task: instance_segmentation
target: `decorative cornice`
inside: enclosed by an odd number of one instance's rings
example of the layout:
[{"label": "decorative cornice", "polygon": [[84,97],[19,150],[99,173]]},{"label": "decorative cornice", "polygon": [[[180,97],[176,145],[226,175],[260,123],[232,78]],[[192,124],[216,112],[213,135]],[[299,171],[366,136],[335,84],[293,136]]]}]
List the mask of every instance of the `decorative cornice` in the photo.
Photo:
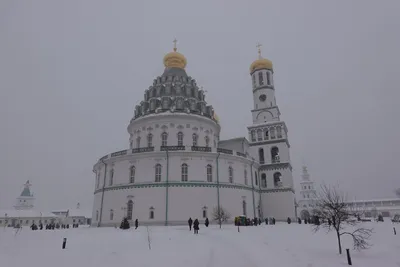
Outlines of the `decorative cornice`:
[{"label": "decorative cornice", "polygon": [[279,139],[269,140],[259,141],[253,142],[248,145],[253,146],[258,146],[262,145],[273,144],[285,142],[290,149],[290,145],[287,138],[281,138]]},{"label": "decorative cornice", "polygon": [[272,164],[264,164],[260,165],[259,169],[260,171],[265,170],[281,170],[289,168],[290,170],[291,171],[292,171],[292,167],[290,163],[274,163]]},{"label": "decorative cornice", "polygon": [[[105,191],[111,191],[128,189],[139,188],[155,188],[176,187],[202,187],[217,188],[218,184],[217,183],[201,182],[195,181],[197,182],[181,182],[177,181],[178,182],[163,182],[141,183],[128,184],[109,186],[104,188],[104,192]],[[259,193],[266,193],[285,192],[290,191],[294,193],[294,188],[284,188],[264,189],[260,189],[254,188],[254,189],[250,186],[237,184],[225,183],[220,182],[219,185],[220,188],[228,188],[235,189],[253,191]],[[101,193],[103,190],[102,188],[95,191],[94,194]]]}]

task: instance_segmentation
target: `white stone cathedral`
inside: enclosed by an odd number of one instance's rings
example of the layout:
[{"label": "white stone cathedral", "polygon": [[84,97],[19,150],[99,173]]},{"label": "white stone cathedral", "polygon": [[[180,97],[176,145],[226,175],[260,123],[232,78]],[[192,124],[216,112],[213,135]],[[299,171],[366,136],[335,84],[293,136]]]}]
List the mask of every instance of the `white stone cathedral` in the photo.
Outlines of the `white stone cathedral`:
[{"label": "white stone cathedral", "polygon": [[134,114],[127,128],[129,135],[129,148],[105,155],[94,165],[95,181],[93,214],[92,226],[113,226],[119,224],[124,217],[133,220],[137,219],[143,224],[173,225],[186,224],[189,218],[203,220],[208,217],[212,223],[216,209],[223,209],[231,215],[227,222],[231,223],[235,216],[244,215],[251,218],[262,218],[273,217],[277,220],[285,220],[289,217],[295,219],[294,190],[286,124],[280,120],[280,111],[276,103],[272,61],[262,58],[259,48],[259,58],[250,65],[251,86],[248,91],[253,93],[254,105],[252,110],[253,120],[248,129],[248,139],[243,137],[226,140],[220,140],[221,127],[213,107],[207,104],[204,91],[198,87],[195,80],[186,73],[186,58],[178,52],[175,45],[174,51],[167,54],[164,58],[165,69],[161,76],[155,78],[152,84],[144,93],[144,99],[135,107]]}]

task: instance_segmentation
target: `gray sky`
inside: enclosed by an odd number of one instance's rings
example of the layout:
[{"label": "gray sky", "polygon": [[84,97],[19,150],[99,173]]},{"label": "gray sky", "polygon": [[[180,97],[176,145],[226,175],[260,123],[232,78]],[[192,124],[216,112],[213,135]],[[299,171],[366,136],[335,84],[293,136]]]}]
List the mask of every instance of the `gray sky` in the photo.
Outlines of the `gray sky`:
[{"label": "gray sky", "polygon": [[37,209],[73,208],[78,200],[85,209],[92,209],[94,181],[92,166],[102,155],[128,147],[128,135],[126,128],[134,112],[134,106],[143,99],[143,91],[152,84],[152,79],[163,72],[162,57],[172,50],[174,36],[179,40],[178,49],[188,58],[187,72],[207,90],[207,101],[215,107],[222,124],[222,139],[247,135],[247,127],[251,122],[252,97],[249,65],[257,58],[256,42],[263,43],[263,55],[274,62],[277,101],[288,128],[295,182],[299,182],[302,163],[308,164],[311,177],[319,182],[337,183],[353,197],[362,198],[394,197],[393,189],[400,186],[398,166],[400,162],[400,141],[399,111],[395,106],[399,100],[400,68],[399,1],[348,0],[326,1],[264,1],[184,1],[169,0],[153,1],[58,1],[50,0],[24,1],[2,0],[0,6],[0,209],[12,206],[26,179],[32,180]]}]

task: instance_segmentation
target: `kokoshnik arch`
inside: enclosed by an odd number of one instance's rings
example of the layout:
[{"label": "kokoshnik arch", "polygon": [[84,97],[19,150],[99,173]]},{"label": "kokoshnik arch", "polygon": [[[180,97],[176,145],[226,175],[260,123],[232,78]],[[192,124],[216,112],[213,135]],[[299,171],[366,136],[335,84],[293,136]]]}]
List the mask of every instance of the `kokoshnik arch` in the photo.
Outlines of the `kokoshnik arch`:
[{"label": "kokoshnik arch", "polygon": [[162,75],[154,79],[153,83],[144,93],[144,99],[135,107],[134,114],[127,128],[129,135],[129,148],[103,156],[94,166],[95,184],[92,224],[96,226],[112,226],[119,223],[125,215],[130,220],[138,219],[143,224],[171,225],[186,224],[189,217],[203,219],[207,217],[212,221],[212,212],[219,206],[231,214],[231,221],[236,216],[242,215],[261,218],[274,217],[278,220],[284,220],[295,217],[294,190],[286,125],[280,118],[280,112],[276,103],[272,61],[261,57],[260,45],[258,45],[259,58],[250,65],[250,73],[252,84],[249,90],[253,95],[252,124],[248,127],[248,139],[243,137],[226,140],[219,140],[221,128],[218,118],[212,106],[207,104],[204,91],[198,87],[195,80],[187,74],[185,70],[187,63],[185,56],[178,52],[175,44],[173,51],[165,55],[164,60],[165,69]]}]

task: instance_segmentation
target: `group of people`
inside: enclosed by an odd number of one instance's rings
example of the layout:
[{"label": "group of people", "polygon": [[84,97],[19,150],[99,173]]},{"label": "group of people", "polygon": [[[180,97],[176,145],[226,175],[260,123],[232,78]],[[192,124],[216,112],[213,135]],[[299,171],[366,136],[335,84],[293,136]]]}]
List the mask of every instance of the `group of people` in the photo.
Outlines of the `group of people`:
[{"label": "group of people", "polygon": [[[191,232],[192,228],[192,224],[193,226],[194,234],[198,234],[199,228],[199,224],[200,224],[198,219],[197,218],[193,221],[191,217],[190,217],[188,221],[189,229]],[[208,227],[209,223],[209,221],[207,217],[205,221],[205,226]]]}]

